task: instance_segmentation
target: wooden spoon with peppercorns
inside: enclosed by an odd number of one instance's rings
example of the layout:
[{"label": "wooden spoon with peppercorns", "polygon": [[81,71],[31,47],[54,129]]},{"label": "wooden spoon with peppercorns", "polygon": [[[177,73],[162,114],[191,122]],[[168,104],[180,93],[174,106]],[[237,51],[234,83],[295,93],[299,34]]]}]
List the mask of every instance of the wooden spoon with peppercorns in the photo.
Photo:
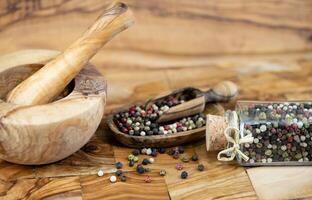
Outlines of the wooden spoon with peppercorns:
[{"label": "wooden spoon with peppercorns", "polygon": [[[153,99],[145,104],[139,104],[128,107],[124,107],[115,111],[112,115],[108,116],[108,125],[112,131],[113,136],[124,145],[131,147],[164,147],[175,146],[205,138],[205,126],[202,126],[189,130],[168,134],[153,133],[153,135],[135,135],[128,133],[128,130],[122,131],[117,123],[115,123],[114,118],[115,114],[123,112],[127,112],[129,116],[142,118],[147,117],[147,119],[166,126],[164,122],[172,123],[172,121],[176,119],[178,121],[182,118],[195,115],[199,113],[209,114],[213,113],[220,114],[224,112],[223,108],[220,104],[216,104],[216,102],[222,102],[232,100],[237,94],[237,86],[233,83],[229,81],[225,81],[218,84],[206,92],[204,92],[198,89],[189,87],[174,91],[168,95]],[[207,107],[205,103],[209,103]],[[137,107],[142,107],[139,109],[135,108]]]},{"label": "wooden spoon with peppercorns", "polygon": [[173,92],[168,95],[160,97],[148,102],[146,108],[153,108],[153,105],[158,102],[166,102],[164,108],[159,115],[157,122],[161,123],[193,115],[203,112],[207,103],[224,102],[234,99],[237,95],[238,91],[236,84],[230,81],[222,81],[210,89],[208,91],[204,92],[196,88],[189,87],[180,89]]},{"label": "wooden spoon with peppercorns", "polygon": [[[119,130],[118,126],[114,123],[114,114],[108,116],[107,120],[109,128],[111,129],[111,133],[118,141],[126,146],[134,148],[151,147],[157,147],[155,148],[164,147],[168,147],[177,146],[188,143],[194,142],[201,139],[205,138],[205,131],[206,127],[204,126],[190,130],[170,134],[162,135],[153,135],[143,136],[131,135],[123,132]],[[207,105],[202,113],[206,114],[223,115],[224,113],[224,108],[220,104],[216,103],[212,103]],[[129,110],[125,106],[124,108],[118,109],[117,113]]]}]

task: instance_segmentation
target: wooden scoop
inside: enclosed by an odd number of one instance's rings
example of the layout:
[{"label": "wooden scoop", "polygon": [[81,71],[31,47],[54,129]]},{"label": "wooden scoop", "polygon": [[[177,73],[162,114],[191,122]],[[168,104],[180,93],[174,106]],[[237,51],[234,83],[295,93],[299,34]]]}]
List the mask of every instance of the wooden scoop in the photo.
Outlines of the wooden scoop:
[{"label": "wooden scoop", "polygon": [[169,96],[174,95],[178,95],[184,93],[189,93],[194,98],[190,100],[172,107],[171,107],[160,116],[157,121],[161,123],[161,122],[165,122],[185,117],[197,114],[204,111],[206,103],[225,102],[230,100],[236,97],[238,92],[237,87],[233,82],[227,81],[223,81],[216,85],[212,88],[205,92],[195,88],[189,87],[180,89],[175,91],[168,95],[155,99],[148,103],[147,107],[149,107],[155,102],[164,99]]},{"label": "wooden scoop", "polygon": [[[201,139],[205,138],[206,127],[205,126],[198,128],[182,132],[171,134],[163,135],[141,136],[137,136],[126,134],[120,131],[119,130],[113,120],[114,114],[109,115],[107,120],[109,128],[112,130],[111,133],[118,141],[126,146],[134,148],[151,147],[157,147],[155,148],[164,147],[170,147],[182,145],[187,143],[191,143]],[[224,113],[224,108],[220,104],[216,103],[208,104],[202,113],[208,114],[221,115],[225,114]],[[118,111],[124,111],[129,108],[125,107]]]},{"label": "wooden scoop", "polygon": [[109,9],[105,11],[85,33],[61,54],[47,64],[34,74],[25,80],[9,93],[7,97],[7,102],[24,105],[33,105],[44,104],[50,102],[63,91],[68,84],[80,71],[86,64],[97,52],[103,45],[109,41],[116,35],[131,26],[134,22],[132,14],[128,9],[126,5],[122,3],[117,3]]}]

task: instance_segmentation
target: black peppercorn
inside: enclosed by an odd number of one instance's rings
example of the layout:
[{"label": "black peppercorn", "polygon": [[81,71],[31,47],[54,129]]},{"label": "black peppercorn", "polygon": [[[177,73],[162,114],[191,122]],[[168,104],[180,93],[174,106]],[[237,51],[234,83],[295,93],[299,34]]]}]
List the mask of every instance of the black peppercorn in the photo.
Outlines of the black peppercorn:
[{"label": "black peppercorn", "polygon": [[156,157],[157,155],[157,150],[158,149],[154,148],[152,150],[151,156]]},{"label": "black peppercorn", "polygon": [[175,159],[178,159],[179,158],[179,154],[180,153],[176,152],[171,156]]},{"label": "black peppercorn", "polygon": [[116,164],[115,162],[115,166],[117,169],[121,169],[123,166],[123,164],[121,162],[117,162]]},{"label": "black peppercorn", "polygon": [[182,154],[184,153],[184,147],[180,146],[178,148],[179,153]]},{"label": "black peppercorn", "polygon": [[197,168],[199,171],[204,171],[204,167],[205,168],[203,164],[199,164]]},{"label": "black peppercorn", "polygon": [[120,178],[120,179],[122,182],[126,182],[127,178],[125,175],[122,175]]},{"label": "black peppercorn", "polygon": [[117,170],[115,173],[116,176],[121,176],[123,172],[121,171],[123,170]]},{"label": "black peppercorn", "polygon": [[143,166],[139,164],[138,166],[137,164],[137,169],[136,170],[139,174],[143,174],[145,171],[144,167]]},{"label": "black peppercorn", "polygon": [[184,179],[186,179],[188,177],[188,173],[185,171],[184,170],[181,174],[181,178]]},{"label": "black peppercorn", "polygon": [[135,163],[135,161],[134,160],[130,160],[129,163],[129,167],[133,167]]},{"label": "black peppercorn", "polygon": [[193,154],[191,159],[193,160],[191,161],[197,161],[198,159],[198,155],[197,154]]},{"label": "black peppercorn", "polygon": [[149,159],[145,159],[147,158],[143,159],[142,164],[145,165],[150,164],[150,163]]},{"label": "black peppercorn", "polygon": [[134,149],[132,152],[133,155],[138,156],[140,154],[140,150],[138,149]]},{"label": "black peppercorn", "polygon": [[159,148],[158,152],[161,154],[165,153],[166,152],[166,148]]}]

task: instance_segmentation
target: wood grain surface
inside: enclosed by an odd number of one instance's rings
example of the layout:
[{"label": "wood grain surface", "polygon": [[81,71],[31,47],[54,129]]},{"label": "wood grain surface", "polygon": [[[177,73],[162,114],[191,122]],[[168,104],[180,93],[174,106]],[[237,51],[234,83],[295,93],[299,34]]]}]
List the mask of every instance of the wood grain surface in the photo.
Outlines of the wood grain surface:
[{"label": "wood grain surface", "polygon": [[[108,80],[108,100],[103,120],[97,132],[86,146],[71,156],[59,162],[42,166],[26,166],[11,164],[4,161],[0,161],[0,199],[25,199],[29,198],[62,199],[101,199],[105,197],[113,199],[129,198],[148,199],[264,199],[311,199],[312,194],[308,177],[310,169],[292,168],[296,172],[304,174],[297,175],[280,167],[273,168],[277,171],[258,168],[246,169],[234,163],[220,163],[215,159],[216,153],[207,154],[205,150],[205,140],[186,146],[186,154],[197,153],[200,158],[198,162],[184,164],[190,175],[185,181],[180,179],[174,167],[179,160],[175,160],[165,154],[156,157],[150,175],[156,180],[149,185],[141,182],[144,177],[135,173],[133,168],[125,167],[129,180],[125,183],[118,182],[113,184],[108,182],[108,177],[114,169],[114,161],[124,161],[131,150],[123,146],[113,139],[106,124],[106,117],[113,109],[148,99],[164,92],[169,92],[180,87],[193,86],[205,90],[223,80],[230,80],[239,85],[239,99],[256,100],[312,100],[312,46],[311,42],[312,28],[312,6],[309,0],[230,1],[220,0],[207,1],[197,0],[151,0],[147,1],[125,0],[134,11],[137,23],[134,27],[115,39],[91,61]],[[101,0],[57,0],[53,1],[33,0],[0,1],[0,54],[28,48],[39,48],[63,50],[78,37],[110,2]],[[201,173],[195,170],[197,163],[204,163],[207,169]],[[164,167],[168,172],[168,176],[160,177],[155,174]],[[99,168],[105,169],[106,175],[100,178],[95,176]],[[270,177],[281,172],[277,178],[268,180],[261,177]],[[234,103],[222,104],[227,108],[233,108]],[[302,188],[292,187],[295,183]],[[287,192],[281,192],[284,188]]]},{"label": "wood grain surface", "polygon": [[292,199],[312,199],[312,183],[311,179],[312,175],[312,167],[286,167],[282,168],[268,167],[260,167],[258,168],[253,168],[247,169],[247,172],[258,196],[262,199],[266,199],[270,200],[273,197],[277,199],[285,199],[285,197]]},{"label": "wood grain surface", "polygon": [[[113,43],[109,45],[110,52],[106,54],[105,59],[111,62],[117,62],[113,57],[122,52],[128,52],[125,54],[135,60],[138,55],[134,52],[143,53],[149,57],[154,54],[159,56],[168,55],[175,56],[180,55],[206,55],[242,53],[275,53],[311,50],[312,21],[311,23],[312,2],[308,0],[295,1],[287,0],[282,2],[278,0],[260,1],[251,1],[246,0],[231,2],[224,0],[203,1],[199,0],[152,0],[143,2],[138,0],[124,0],[133,10],[137,19],[136,27],[123,34],[120,38],[116,38]],[[0,34],[1,52],[13,51],[22,47],[37,47],[62,50],[80,35],[112,0],[90,0],[86,1],[76,0],[60,0],[54,1],[34,0],[30,1],[22,0],[1,1],[0,6],[1,17],[0,24],[1,33]],[[102,56],[98,55],[96,60],[100,60]],[[23,31],[23,37],[17,36]],[[118,62],[126,62],[120,59]],[[13,45],[11,39],[15,40]]]}]

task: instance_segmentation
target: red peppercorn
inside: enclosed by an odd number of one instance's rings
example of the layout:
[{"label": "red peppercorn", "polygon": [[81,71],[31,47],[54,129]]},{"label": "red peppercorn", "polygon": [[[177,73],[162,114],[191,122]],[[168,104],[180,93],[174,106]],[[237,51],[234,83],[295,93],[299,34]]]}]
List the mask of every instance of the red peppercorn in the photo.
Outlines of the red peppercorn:
[{"label": "red peppercorn", "polygon": [[122,128],[122,132],[124,133],[128,133],[128,129],[126,128]]},{"label": "red peppercorn", "polygon": [[311,114],[307,111],[304,112],[305,117],[309,117],[310,115]]},{"label": "red peppercorn", "polygon": [[144,180],[146,183],[150,183],[152,180],[153,179],[149,176],[146,176]]},{"label": "red peppercorn", "polygon": [[176,164],[176,169],[178,170],[182,170],[183,169],[183,165],[181,163],[177,163],[179,164]]},{"label": "red peppercorn", "polygon": [[296,130],[298,127],[299,126],[295,123],[293,123],[292,126],[292,128]]},{"label": "red peppercorn", "polygon": [[291,136],[289,137],[288,138],[288,142],[293,142],[293,137]]}]

